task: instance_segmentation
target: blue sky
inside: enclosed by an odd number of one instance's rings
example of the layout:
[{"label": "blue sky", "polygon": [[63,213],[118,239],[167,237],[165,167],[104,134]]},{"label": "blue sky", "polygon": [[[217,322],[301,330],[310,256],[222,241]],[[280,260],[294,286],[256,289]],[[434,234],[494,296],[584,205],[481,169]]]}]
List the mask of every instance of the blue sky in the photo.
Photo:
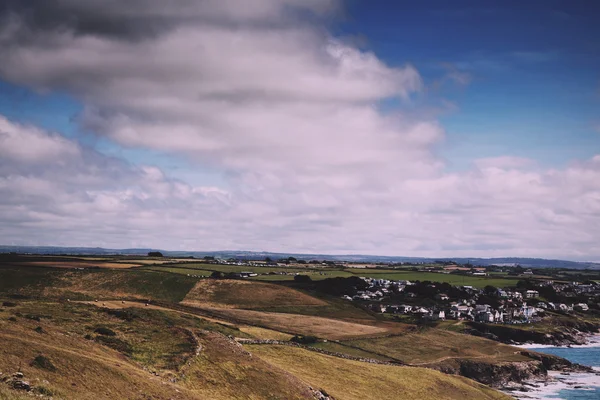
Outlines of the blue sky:
[{"label": "blue sky", "polygon": [[363,36],[368,48],[390,63],[413,63],[429,84],[438,79],[447,64],[469,74],[472,80],[465,89],[449,83],[436,93],[456,103],[458,110],[441,117],[449,136],[449,146],[444,154],[455,164],[461,164],[465,158],[495,156],[508,152],[518,156],[532,157],[547,165],[561,165],[573,158],[588,158],[600,149],[600,132],[594,129],[600,118],[600,26],[597,22],[600,6],[598,2],[566,1],[452,1],[436,1],[414,2],[384,0],[376,2],[351,2],[349,17],[342,26],[342,32]]},{"label": "blue sky", "polygon": [[[417,2],[382,0],[377,2],[351,1],[346,3],[345,15],[334,20],[332,30],[342,37],[351,37],[390,65],[414,64],[431,91],[417,100],[432,107],[443,107],[439,100],[450,101],[453,107],[439,111],[439,117],[448,133],[447,141],[440,152],[448,161],[448,168],[466,168],[472,159],[505,155],[533,158],[545,166],[563,166],[575,158],[591,158],[600,148],[600,27],[595,16],[600,13],[600,4],[592,2],[552,1],[482,1],[431,1]],[[89,138],[77,125],[75,119],[82,110],[82,103],[68,94],[57,92],[38,93],[22,86],[0,80],[0,109],[6,116],[38,125],[92,145],[106,154],[120,156],[137,163],[149,160],[177,177],[186,177],[201,182],[225,183],[214,172],[195,169],[192,174],[185,171],[191,167],[186,161],[155,152],[124,148],[106,140]],[[466,75],[469,83],[464,85],[443,76],[453,70]]]},{"label": "blue sky", "polygon": [[600,103],[600,3],[587,1],[464,1],[252,0],[252,7],[240,8],[234,0],[187,0],[172,6],[147,0],[135,0],[106,7],[101,0],[64,0],[60,4],[8,2],[0,11],[0,196],[0,242],[19,244],[133,246],[199,250],[223,249],[437,256],[541,256],[600,260]]}]

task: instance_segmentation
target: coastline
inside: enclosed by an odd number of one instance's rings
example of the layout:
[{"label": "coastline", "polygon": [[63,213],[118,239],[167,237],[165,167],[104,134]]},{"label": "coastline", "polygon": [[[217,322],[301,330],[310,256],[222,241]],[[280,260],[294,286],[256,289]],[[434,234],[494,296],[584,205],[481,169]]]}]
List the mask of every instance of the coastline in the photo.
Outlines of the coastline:
[{"label": "coastline", "polygon": [[593,367],[595,372],[585,373],[572,373],[556,371],[548,371],[548,379],[527,382],[520,384],[509,385],[501,389],[502,392],[511,396],[519,400],[540,400],[553,398],[558,399],[556,396],[563,390],[579,390],[592,391],[600,387],[600,367]]},{"label": "coastline", "polygon": [[[596,363],[589,372],[581,371],[569,371],[568,369],[548,371],[547,377],[542,379],[536,379],[520,383],[509,384],[499,390],[519,400],[537,400],[566,398],[559,395],[569,396],[565,391],[589,392],[591,397],[600,392],[600,367]],[[516,346],[525,349],[536,350],[551,349],[549,348],[566,350],[571,349],[575,350],[589,348],[600,348],[600,334],[588,334],[586,344],[557,346],[540,344],[526,344]]]},{"label": "coastline", "polygon": [[582,344],[571,344],[563,345],[547,344],[533,343],[513,344],[513,346],[525,349],[531,349],[531,350],[547,348],[575,348],[596,347],[600,347],[600,333],[582,333],[582,336],[586,338],[586,343]]}]

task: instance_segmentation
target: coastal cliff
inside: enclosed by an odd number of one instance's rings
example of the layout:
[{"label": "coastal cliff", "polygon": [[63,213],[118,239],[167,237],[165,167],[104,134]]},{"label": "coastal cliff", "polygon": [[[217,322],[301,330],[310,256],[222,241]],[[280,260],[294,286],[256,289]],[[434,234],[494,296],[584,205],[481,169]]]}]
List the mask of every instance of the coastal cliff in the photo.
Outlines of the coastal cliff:
[{"label": "coastal cliff", "polygon": [[544,331],[531,329],[525,329],[508,325],[496,325],[472,322],[468,322],[468,328],[464,332],[475,336],[479,336],[483,337],[504,343],[514,345],[529,343],[558,346],[579,345],[587,343],[587,337],[591,334],[598,332],[598,326],[589,322],[581,321],[574,321],[568,326],[558,326],[554,329]]},{"label": "coastal cliff", "polygon": [[549,371],[578,372],[592,372],[592,368],[573,363],[563,358],[530,351],[521,351],[520,354],[532,359],[530,361],[508,362],[496,363],[482,362],[474,360],[457,359],[442,363],[432,367],[445,373],[459,375],[472,379],[484,384],[494,387],[503,387],[509,384],[521,383],[533,380],[543,380],[547,378]]}]

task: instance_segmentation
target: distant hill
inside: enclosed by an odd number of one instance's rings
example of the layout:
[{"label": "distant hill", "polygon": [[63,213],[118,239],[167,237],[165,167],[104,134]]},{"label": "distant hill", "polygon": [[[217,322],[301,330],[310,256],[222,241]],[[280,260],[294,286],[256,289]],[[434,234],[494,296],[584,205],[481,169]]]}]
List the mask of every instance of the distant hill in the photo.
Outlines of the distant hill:
[{"label": "distant hill", "polygon": [[345,261],[352,262],[396,262],[429,263],[437,261],[452,261],[463,264],[468,263],[485,266],[489,265],[512,266],[519,265],[532,268],[558,268],[581,269],[600,269],[600,263],[549,259],[512,257],[498,258],[437,258],[390,256],[362,255],[351,254],[345,255],[311,254],[281,253],[246,251],[171,251],[148,248],[110,249],[95,247],[66,247],[44,246],[14,246],[0,245],[0,253],[16,252],[21,253],[57,255],[61,254],[68,255],[146,255],[151,251],[159,251],[166,257],[190,257],[201,258],[207,256],[214,256],[220,258],[233,258],[241,260],[260,260],[269,257],[275,260],[290,257],[307,260]]}]

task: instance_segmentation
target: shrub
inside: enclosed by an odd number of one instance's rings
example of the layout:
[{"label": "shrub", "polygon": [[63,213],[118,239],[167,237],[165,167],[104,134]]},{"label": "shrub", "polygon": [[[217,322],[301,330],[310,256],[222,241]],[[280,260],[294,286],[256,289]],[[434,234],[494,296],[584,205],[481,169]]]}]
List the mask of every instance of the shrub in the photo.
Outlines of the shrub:
[{"label": "shrub", "polygon": [[13,316],[8,319],[8,320],[12,322],[16,322],[17,320],[17,318]]},{"label": "shrub", "polygon": [[35,328],[34,331],[41,334],[42,333],[44,333],[44,331],[42,327],[40,326],[39,326]]},{"label": "shrub", "polygon": [[38,355],[31,363],[31,366],[47,370],[51,372],[55,372],[57,369],[51,361],[46,357],[42,355]]},{"label": "shrub", "polygon": [[40,395],[45,396],[51,397],[56,395],[55,394],[54,391],[46,387],[42,386],[36,386],[34,389],[35,392]]},{"label": "shrub", "polygon": [[116,333],[112,330],[106,327],[98,327],[93,331],[96,333],[106,336],[116,336]]},{"label": "shrub", "polygon": [[2,306],[7,307],[16,307],[18,304],[14,302],[6,301],[2,303]]},{"label": "shrub", "polygon": [[317,337],[313,336],[294,335],[290,340],[290,341],[301,344],[312,344],[317,342],[318,341]]}]

